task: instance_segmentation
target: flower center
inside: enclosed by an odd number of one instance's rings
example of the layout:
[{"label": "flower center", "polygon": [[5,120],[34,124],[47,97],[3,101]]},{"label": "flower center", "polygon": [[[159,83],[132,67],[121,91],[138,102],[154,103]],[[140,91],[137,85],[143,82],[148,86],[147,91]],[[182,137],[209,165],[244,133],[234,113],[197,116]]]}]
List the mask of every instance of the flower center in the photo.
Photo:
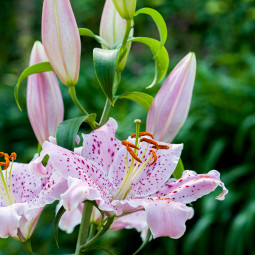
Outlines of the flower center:
[{"label": "flower center", "polygon": [[[132,138],[136,137],[135,144],[124,140],[122,143],[127,149],[126,160],[126,166],[124,175],[123,180],[117,193],[114,198],[116,200],[120,200],[125,199],[132,188],[132,185],[137,181],[143,170],[148,164],[152,165],[156,163],[157,159],[157,154],[156,154],[159,149],[169,149],[169,146],[165,145],[161,145],[156,142],[152,134],[147,132],[139,132],[140,128],[141,120],[135,120],[134,122],[136,125],[136,133],[131,135],[131,139]],[[139,147],[141,142],[145,142],[148,144],[141,157],[138,157],[138,153]],[[145,155],[149,148],[149,145],[153,145],[150,148],[150,156],[143,162]],[[132,157],[130,164],[129,165],[128,155],[129,153]],[[152,137],[150,138],[147,137]],[[135,163],[136,160],[136,165]]]},{"label": "flower center", "polygon": [[[4,201],[7,206],[12,204],[15,203],[12,189],[11,182],[11,175],[13,163],[13,161],[16,160],[16,156],[17,157],[16,153],[11,153],[10,157],[7,153],[0,152],[0,157],[4,157],[5,162],[0,162],[0,195]],[[9,172],[7,169],[8,168],[11,163],[11,166]],[[4,175],[4,171],[2,170],[5,170],[5,174]]]}]

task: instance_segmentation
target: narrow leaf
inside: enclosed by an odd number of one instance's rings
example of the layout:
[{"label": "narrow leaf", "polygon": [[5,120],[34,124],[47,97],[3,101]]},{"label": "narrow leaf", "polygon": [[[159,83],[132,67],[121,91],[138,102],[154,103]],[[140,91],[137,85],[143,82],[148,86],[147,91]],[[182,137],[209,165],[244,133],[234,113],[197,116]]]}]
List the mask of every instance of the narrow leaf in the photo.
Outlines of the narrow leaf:
[{"label": "narrow leaf", "polygon": [[151,8],[143,8],[139,10],[135,13],[135,17],[136,16],[140,14],[146,14],[150,16],[154,21],[158,29],[160,37],[160,41],[161,43],[160,48],[164,45],[167,39],[167,27],[165,22],[163,18],[159,12]]},{"label": "narrow leaf", "polygon": [[46,154],[43,159],[42,162],[41,162],[44,167],[46,167],[47,164],[49,159],[49,155],[47,154]]},{"label": "narrow leaf", "polygon": [[158,41],[154,39],[145,37],[135,37],[128,40],[130,42],[139,42],[144,44],[148,46],[152,52],[154,58],[155,64],[155,74],[153,82],[147,87],[147,89],[152,87],[161,81],[165,76],[167,72],[169,64],[169,56],[167,51],[165,47],[161,47],[161,43]]},{"label": "narrow leaf", "polygon": [[29,76],[33,74],[45,72],[52,71],[54,71],[53,67],[51,66],[50,62],[40,62],[42,63],[35,64],[29,67],[22,72],[20,76],[17,84],[16,85],[14,93],[15,99],[18,106],[20,110],[22,110],[20,104],[19,105],[18,95],[19,89],[22,82],[23,81]]},{"label": "narrow leaf", "polygon": [[149,228],[148,231],[148,232],[146,237],[144,241],[140,247],[139,247],[135,253],[132,254],[135,255],[139,253],[142,249],[145,249],[143,248],[147,245],[151,238],[151,232]]},{"label": "narrow leaf", "polygon": [[123,94],[117,97],[115,101],[118,99],[128,99],[133,101],[139,104],[144,107],[148,112],[149,110],[154,98],[150,95],[145,93],[139,92],[131,92],[129,93]]},{"label": "narrow leaf", "polygon": [[64,207],[62,206],[58,211],[55,217],[54,224],[54,232],[56,244],[59,249],[58,236],[58,227],[60,220],[65,212],[66,211]]},{"label": "narrow leaf", "polygon": [[182,176],[182,174],[184,170],[184,166],[182,161],[181,158],[180,158],[175,170],[173,173],[173,177],[176,179],[180,179]]},{"label": "narrow leaf", "polygon": [[117,62],[119,50],[117,49],[113,50],[109,50],[97,48],[95,48],[93,52],[93,56],[95,71],[100,85],[104,93],[111,103],[113,103],[113,92],[114,84],[116,69]]},{"label": "narrow leaf", "polygon": [[83,122],[90,122],[88,121],[92,118],[94,122],[96,116],[95,114],[91,114],[89,115],[83,116],[67,120],[60,123],[57,128],[56,135],[56,140],[58,145],[65,148],[70,150],[73,151],[75,146],[75,141],[78,131],[80,127]]},{"label": "narrow leaf", "polygon": [[86,28],[79,28],[79,32],[80,36],[85,36],[93,38],[99,43],[104,45],[106,48],[110,49],[110,47],[106,41],[101,37],[97,35],[96,35],[90,30]]}]

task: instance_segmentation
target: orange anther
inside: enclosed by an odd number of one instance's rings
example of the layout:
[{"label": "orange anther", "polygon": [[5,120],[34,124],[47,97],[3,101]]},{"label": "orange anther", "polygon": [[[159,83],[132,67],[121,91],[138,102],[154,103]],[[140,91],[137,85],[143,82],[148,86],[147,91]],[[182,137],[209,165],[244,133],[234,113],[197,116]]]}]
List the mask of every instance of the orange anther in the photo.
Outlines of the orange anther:
[{"label": "orange anther", "polygon": [[134,149],[140,150],[138,149],[140,148],[135,145],[127,141],[124,140],[120,143],[123,145],[127,147],[136,148]]},{"label": "orange anther", "polygon": [[4,170],[6,170],[9,166],[10,164],[9,155],[6,153],[1,152],[0,155],[2,158],[4,155],[4,158],[6,162],[0,162],[0,166],[4,166]]},{"label": "orange anther", "polygon": [[144,141],[150,144],[153,144],[157,150],[159,148],[159,144],[155,141],[151,139],[145,138],[141,138],[140,142],[141,140],[141,142]]},{"label": "orange anther", "polygon": [[[171,148],[167,145],[160,145],[159,143],[158,148],[159,149],[168,149]],[[152,146],[152,148],[157,149],[156,146]]]},{"label": "orange anther", "polygon": [[126,148],[127,150],[134,159],[139,162],[142,163],[141,159],[137,157],[137,156],[131,148],[127,146]]},{"label": "orange anther", "polygon": [[155,152],[156,151],[151,150],[150,151],[152,154],[154,159],[152,163],[149,165],[151,165],[155,164],[157,160],[157,156]]},{"label": "orange anther", "polygon": [[17,157],[17,154],[14,152],[12,152],[9,158],[13,161],[15,161]]},{"label": "orange anther", "polygon": [[[148,132],[139,132],[139,137],[144,136],[150,136],[153,140],[154,138],[152,134]],[[131,139],[132,138],[136,136],[136,133],[135,133],[131,135]]]}]

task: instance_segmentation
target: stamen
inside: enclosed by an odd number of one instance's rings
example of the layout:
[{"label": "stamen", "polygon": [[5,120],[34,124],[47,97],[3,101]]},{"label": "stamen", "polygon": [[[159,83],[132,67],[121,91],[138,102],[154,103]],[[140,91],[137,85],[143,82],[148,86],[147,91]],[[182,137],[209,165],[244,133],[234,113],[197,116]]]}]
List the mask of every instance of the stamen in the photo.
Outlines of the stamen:
[{"label": "stamen", "polygon": [[139,162],[141,163],[143,162],[139,159],[141,158],[138,158],[134,151],[130,148],[127,146],[126,148],[127,150],[134,159]]},{"label": "stamen", "polygon": [[[153,134],[152,134],[148,132],[139,132],[139,137],[144,136],[149,136],[153,139],[154,139]],[[135,133],[131,135],[131,139],[132,138],[136,136],[136,133]]]},{"label": "stamen", "polygon": [[155,152],[156,151],[151,150],[150,151],[152,154],[154,159],[152,163],[149,165],[151,165],[155,164],[157,160],[157,156]]},{"label": "stamen", "polygon": [[140,142],[141,140],[141,142],[144,141],[150,144],[153,144],[157,150],[159,148],[159,144],[155,141],[151,139],[145,138],[141,138]]},{"label": "stamen", "polygon": [[132,143],[131,143],[127,141],[124,140],[120,143],[123,145],[127,147],[127,146],[133,148],[137,149],[138,151],[139,149],[139,147],[138,147]]},{"label": "stamen", "polygon": [[17,157],[17,154],[14,152],[12,152],[9,158],[13,161],[15,161]]},{"label": "stamen", "polygon": [[[169,149],[170,147],[171,146],[165,145],[160,145],[159,143],[158,148],[159,149]],[[152,146],[153,149],[157,149],[156,146]]]}]

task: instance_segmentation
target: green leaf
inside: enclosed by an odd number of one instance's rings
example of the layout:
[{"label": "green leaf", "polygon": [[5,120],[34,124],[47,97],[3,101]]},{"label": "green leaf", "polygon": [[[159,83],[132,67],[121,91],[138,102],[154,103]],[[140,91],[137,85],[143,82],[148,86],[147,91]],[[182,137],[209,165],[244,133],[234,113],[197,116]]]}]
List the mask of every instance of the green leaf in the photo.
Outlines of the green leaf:
[{"label": "green leaf", "polygon": [[154,99],[151,95],[145,93],[139,92],[129,92],[131,93],[126,93],[121,95],[117,97],[116,96],[115,102],[118,99],[128,99],[136,102],[143,106],[147,111],[149,110],[152,103]]},{"label": "green leaf", "polygon": [[47,164],[49,159],[49,155],[47,154],[46,154],[41,162],[44,167],[46,167]]},{"label": "green leaf", "polygon": [[97,114],[91,114],[89,115],[78,117],[64,121],[59,124],[57,128],[56,135],[56,140],[58,145],[65,148],[70,150],[73,151],[75,146],[75,141],[78,131],[80,127],[83,122],[88,122],[92,120],[95,121],[96,115]]},{"label": "green leaf", "polygon": [[86,36],[94,38],[98,43],[103,44],[106,48],[110,49],[110,47],[106,41],[101,37],[96,35],[90,30],[86,28],[79,28],[79,32],[80,36]]},{"label": "green leaf", "polygon": [[175,170],[173,173],[173,177],[176,179],[180,179],[182,176],[182,174],[184,170],[184,166],[182,161],[181,158],[180,158]]},{"label": "green leaf", "polygon": [[96,47],[93,51],[93,56],[95,71],[100,85],[104,93],[111,103],[113,104],[113,92],[116,69],[116,68],[118,57],[119,49],[111,50],[101,49]]},{"label": "green leaf", "polygon": [[23,81],[29,76],[33,74],[45,72],[52,71],[54,71],[53,67],[51,66],[50,62],[40,62],[42,63],[35,64],[29,67],[22,72],[20,76],[17,84],[16,85],[14,93],[15,99],[18,106],[21,111],[22,111],[21,107],[19,103],[18,96],[19,89],[22,82]]},{"label": "green leaf", "polygon": [[159,12],[151,8],[143,8],[139,10],[135,13],[135,17],[136,16],[140,14],[146,14],[150,16],[154,21],[155,22],[159,32],[161,45],[160,44],[160,48],[164,45],[167,39],[167,27],[165,22],[163,18]]},{"label": "green leaf", "polygon": [[141,246],[137,249],[135,253],[132,254],[135,255],[139,253],[139,252],[145,248],[145,247],[149,242],[151,238],[151,232],[149,228],[147,234],[147,235],[144,241]]},{"label": "green leaf", "polygon": [[130,39],[129,38],[128,42],[139,42],[144,44],[148,46],[152,52],[153,56],[154,56],[155,66],[155,74],[153,82],[147,87],[147,89],[152,87],[161,81],[165,76],[168,70],[169,62],[169,56],[167,51],[165,47],[161,47],[161,43],[158,41],[154,39],[145,37],[135,37]]},{"label": "green leaf", "polygon": [[55,217],[54,224],[54,232],[56,244],[59,249],[58,238],[58,226],[61,218],[65,212],[66,211],[64,207],[62,206],[58,211]]}]

